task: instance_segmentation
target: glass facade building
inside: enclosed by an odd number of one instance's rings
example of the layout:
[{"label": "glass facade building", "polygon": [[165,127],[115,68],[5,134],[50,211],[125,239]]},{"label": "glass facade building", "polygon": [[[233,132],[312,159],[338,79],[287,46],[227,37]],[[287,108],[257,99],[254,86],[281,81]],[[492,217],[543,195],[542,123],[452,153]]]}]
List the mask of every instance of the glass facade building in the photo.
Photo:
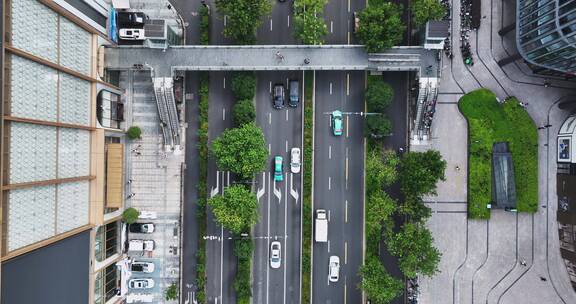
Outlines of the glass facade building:
[{"label": "glass facade building", "polygon": [[532,65],[570,75],[576,74],[576,0],[517,0],[517,21],[516,40],[519,51],[522,57]]}]

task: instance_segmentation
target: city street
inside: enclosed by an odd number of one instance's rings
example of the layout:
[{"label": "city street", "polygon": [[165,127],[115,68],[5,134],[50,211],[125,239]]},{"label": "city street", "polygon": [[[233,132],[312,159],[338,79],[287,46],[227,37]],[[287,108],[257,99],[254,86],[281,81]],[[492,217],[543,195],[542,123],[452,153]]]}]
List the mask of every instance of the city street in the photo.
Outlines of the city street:
[{"label": "city street", "polygon": [[[364,111],[365,72],[316,72],[315,106],[314,183],[313,210],[325,209],[328,214],[328,242],[322,243],[314,242],[313,249],[312,267],[313,271],[312,298],[313,303],[360,303],[362,299],[358,286],[360,282],[358,271],[363,259],[363,184],[364,156],[363,117],[358,114],[346,114],[346,112],[357,113]],[[337,283],[328,282],[328,262],[330,256],[339,256],[341,262],[340,277]],[[344,112],[343,134],[337,137],[332,134],[330,113],[336,109]]]},{"label": "city street", "polygon": [[[257,72],[258,81],[256,98],[257,124],[262,128],[269,151],[269,164],[266,171],[258,174],[256,190],[260,205],[260,219],[254,230],[255,248],[253,266],[253,303],[298,303],[300,299],[301,211],[301,173],[290,173],[290,150],[295,147],[302,149],[302,103],[294,108],[286,106],[282,109],[273,109],[272,104],[271,91],[275,83],[284,84],[286,91],[286,98],[289,99],[288,80],[298,80],[300,84],[300,97],[303,96],[302,83],[302,72]],[[281,252],[282,260],[280,269],[271,269],[269,259],[270,244],[273,241],[280,241],[282,248]],[[273,162],[274,156],[283,156],[284,176],[283,181],[274,182],[274,171]]]}]

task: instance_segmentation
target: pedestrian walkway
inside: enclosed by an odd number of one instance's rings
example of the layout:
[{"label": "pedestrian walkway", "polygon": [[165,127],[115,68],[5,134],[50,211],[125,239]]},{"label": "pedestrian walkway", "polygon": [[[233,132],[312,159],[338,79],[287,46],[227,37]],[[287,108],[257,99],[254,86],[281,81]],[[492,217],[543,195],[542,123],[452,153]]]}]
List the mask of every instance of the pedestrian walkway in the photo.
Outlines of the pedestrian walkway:
[{"label": "pedestrian walkway", "polygon": [[131,68],[135,65],[142,65],[153,68],[155,77],[168,77],[173,76],[175,70],[183,71],[271,70],[362,70],[385,71],[416,71],[424,76],[435,77],[438,69],[437,50],[426,50],[421,47],[395,47],[378,54],[368,54],[362,45],[320,45],[316,46],[302,45],[291,45],[211,46],[188,46],[173,46],[164,50],[146,48],[139,46],[121,46],[114,48],[107,48],[105,55],[105,66],[110,69],[126,69]]},{"label": "pedestrian walkway", "polygon": [[[501,99],[513,95],[521,101],[529,104],[526,109],[537,125],[552,124],[550,128],[539,132],[539,200],[547,208],[540,208],[536,214],[519,214],[493,211],[491,220],[463,220],[464,215],[457,213],[434,213],[428,223],[435,238],[435,243],[443,254],[439,276],[421,279],[419,303],[500,303],[504,304],[527,303],[576,303],[576,295],[570,285],[566,269],[560,256],[556,210],[556,135],[561,124],[569,114],[558,109],[554,104],[564,96],[576,93],[565,81],[552,80],[552,87],[543,87],[544,79],[532,76],[520,61],[502,68],[495,63],[506,56],[509,41],[500,37],[497,33],[500,28],[514,22],[510,20],[501,21],[499,17],[509,18],[510,8],[503,15],[501,9],[508,4],[502,0],[482,1],[482,23],[479,30],[471,33],[472,51],[475,63],[473,67],[464,65],[459,51],[460,41],[453,41],[454,59],[444,58],[438,102],[452,95],[455,101],[463,94],[482,87],[490,89]],[[462,137],[460,122],[462,118],[454,104],[453,112],[443,111],[444,107],[439,105],[432,127],[432,143],[427,146],[411,146],[412,150],[438,149],[448,162],[446,182],[438,183],[438,196],[425,199],[428,201],[445,201],[466,200],[467,144],[466,136]],[[452,1],[452,37],[460,31],[460,1]]]},{"label": "pedestrian walkway", "polygon": [[121,87],[126,88],[126,92],[124,101],[128,108],[127,124],[139,126],[142,130],[141,138],[130,142],[126,150],[127,156],[127,175],[126,180],[130,181],[127,187],[127,207],[133,207],[140,211],[151,211],[156,212],[158,218],[145,221],[155,223],[155,231],[151,234],[129,234],[129,238],[150,239],[155,241],[155,249],[148,258],[158,264],[158,270],[153,274],[153,278],[159,286],[154,293],[155,301],[163,302],[163,292],[171,284],[179,281],[180,251],[180,235],[181,177],[181,165],[185,156],[172,153],[166,153],[164,149],[164,142],[160,127],[152,81],[149,71],[126,71],[121,73],[120,80]]}]

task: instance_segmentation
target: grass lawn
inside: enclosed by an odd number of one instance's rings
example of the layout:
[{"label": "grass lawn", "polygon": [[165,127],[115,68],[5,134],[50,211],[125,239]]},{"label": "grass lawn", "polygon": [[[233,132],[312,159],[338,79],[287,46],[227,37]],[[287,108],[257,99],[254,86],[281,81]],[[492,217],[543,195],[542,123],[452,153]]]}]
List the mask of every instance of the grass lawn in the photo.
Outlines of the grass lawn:
[{"label": "grass lawn", "polygon": [[460,100],[459,105],[460,110],[467,119],[469,128],[469,153],[468,212],[470,218],[481,218],[485,219],[490,217],[490,213],[486,206],[491,200],[492,173],[491,168],[492,145],[496,142],[508,142],[513,161],[516,189],[518,212],[536,212],[538,204],[538,167],[537,130],[536,126],[525,110],[519,105],[519,101],[515,98],[509,98],[502,104],[498,103],[494,94],[486,89],[480,89],[464,95]]}]

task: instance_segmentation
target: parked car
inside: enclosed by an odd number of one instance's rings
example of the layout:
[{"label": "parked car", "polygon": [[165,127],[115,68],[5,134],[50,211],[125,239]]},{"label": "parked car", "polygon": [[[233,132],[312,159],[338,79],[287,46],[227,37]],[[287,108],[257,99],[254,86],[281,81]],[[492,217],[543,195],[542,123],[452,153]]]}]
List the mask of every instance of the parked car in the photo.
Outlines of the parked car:
[{"label": "parked car", "polygon": [[149,252],[154,250],[155,246],[155,242],[152,240],[148,240],[132,239],[134,240],[130,240],[128,250],[131,251],[147,251]]},{"label": "parked car", "polygon": [[154,263],[150,262],[138,261],[136,261],[131,264],[131,271],[133,272],[137,272],[150,273],[154,272],[155,268],[155,267]]},{"label": "parked car", "polygon": [[140,219],[156,219],[157,217],[157,212],[153,211],[148,211],[140,210],[140,213],[138,217]]},{"label": "parked car", "polygon": [[129,231],[133,233],[152,233],[155,231],[155,227],[153,223],[134,223],[129,225]]},{"label": "parked car", "polygon": [[343,129],[343,120],[342,122],[343,117],[342,112],[338,110],[332,112],[331,117],[332,121],[332,125],[333,135],[338,136],[342,135]]},{"label": "parked car", "polygon": [[270,252],[270,267],[275,269],[280,268],[281,264],[281,244],[279,241],[275,241],[271,243]]},{"label": "parked car", "polygon": [[276,84],[274,85],[273,94],[273,107],[276,109],[280,109],[284,108],[285,104],[285,93],[284,86],[281,84]]},{"label": "parked car", "polygon": [[290,80],[289,85],[289,106],[293,107],[297,107],[299,102],[299,84],[298,80]]},{"label": "parked car", "polygon": [[296,174],[301,172],[300,171],[301,166],[300,159],[300,149],[296,147],[291,149],[291,161],[290,166],[291,172]]},{"label": "parked car", "polygon": [[143,27],[145,22],[148,17],[142,12],[118,12],[117,19],[117,23],[119,27],[126,28],[141,28]]},{"label": "parked car", "polygon": [[277,181],[282,181],[283,179],[283,158],[280,156],[275,156],[274,161],[274,180]]},{"label": "parked car", "polygon": [[329,278],[330,282],[337,282],[339,278],[340,262],[340,260],[338,256],[330,256],[329,261]]},{"label": "parked car", "polygon": [[133,289],[149,289],[154,287],[155,283],[153,279],[147,278],[140,278],[136,279],[130,279],[129,282],[129,287]]},{"label": "parked car", "polygon": [[144,29],[124,28],[119,30],[119,38],[125,40],[146,40],[145,36]]}]

